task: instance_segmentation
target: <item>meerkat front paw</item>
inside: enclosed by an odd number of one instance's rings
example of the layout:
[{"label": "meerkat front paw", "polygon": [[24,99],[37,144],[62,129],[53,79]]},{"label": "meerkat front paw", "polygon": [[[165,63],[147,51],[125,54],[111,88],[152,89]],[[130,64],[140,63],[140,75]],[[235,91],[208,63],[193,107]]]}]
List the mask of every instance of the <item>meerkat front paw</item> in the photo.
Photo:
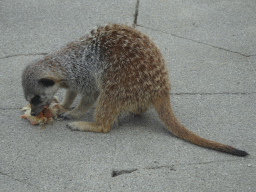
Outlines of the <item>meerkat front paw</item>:
[{"label": "meerkat front paw", "polygon": [[69,120],[77,118],[79,118],[79,117],[75,115],[70,111],[63,113],[57,116],[61,119],[64,120]]}]

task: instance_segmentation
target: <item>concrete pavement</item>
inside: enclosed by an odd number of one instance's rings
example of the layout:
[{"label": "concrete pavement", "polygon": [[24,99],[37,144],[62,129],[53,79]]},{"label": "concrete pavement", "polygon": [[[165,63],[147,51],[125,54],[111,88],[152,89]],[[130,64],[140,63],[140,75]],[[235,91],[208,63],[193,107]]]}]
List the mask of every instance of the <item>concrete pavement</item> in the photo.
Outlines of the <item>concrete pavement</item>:
[{"label": "concrete pavement", "polygon": [[[255,102],[256,94],[256,24],[256,2],[252,0],[217,1],[205,0],[192,0],[176,1],[166,0],[156,1],[152,0],[110,1],[47,0],[41,1],[30,0],[24,1],[2,0],[0,15],[0,87],[1,93],[0,114],[0,191],[27,191],[82,191],[197,191],[239,191],[254,192],[256,187],[256,128],[256,106]],[[32,60],[43,57],[44,54],[84,35],[95,26],[105,24],[109,22],[133,25],[151,37],[163,53],[168,66],[172,88],[171,93],[172,106],[176,116],[186,127],[202,137],[230,145],[247,151],[251,156],[244,158],[229,155],[198,147],[173,136],[164,128],[153,108],[139,117],[129,116],[121,116],[119,125],[115,124],[108,134],[69,131],[65,124],[69,121],[58,121],[44,129],[39,126],[32,126],[27,121],[19,119],[22,113],[19,109],[27,104],[24,98],[21,83],[21,71]],[[92,108],[83,119],[92,122]],[[63,90],[56,94],[62,99]]]}]

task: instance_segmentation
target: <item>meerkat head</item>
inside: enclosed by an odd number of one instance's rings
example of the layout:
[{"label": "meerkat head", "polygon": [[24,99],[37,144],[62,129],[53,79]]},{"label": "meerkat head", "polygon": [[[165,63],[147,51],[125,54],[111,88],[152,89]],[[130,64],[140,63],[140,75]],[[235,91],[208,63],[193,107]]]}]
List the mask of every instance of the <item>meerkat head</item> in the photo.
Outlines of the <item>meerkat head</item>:
[{"label": "meerkat head", "polygon": [[43,109],[45,106],[49,106],[54,95],[57,91],[59,87],[58,82],[57,84],[54,80],[45,78],[41,78],[34,83],[35,87],[25,88],[24,93],[25,91],[25,96],[26,100],[30,103],[31,107],[31,115],[34,116],[38,115]]},{"label": "meerkat head", "polygon": [[45,106],[49,106],[54,95],[56,93],[60,86],[59,82],[54,75],[50,75],[46,76],[42,75],[42,71],[38,67],[34,66],[29,66],[23,71],[22,78],[22,85],[24,93],[25,99],[30,103],[31,107],[31,115],[34,116],[38,115],[43,109]]}]

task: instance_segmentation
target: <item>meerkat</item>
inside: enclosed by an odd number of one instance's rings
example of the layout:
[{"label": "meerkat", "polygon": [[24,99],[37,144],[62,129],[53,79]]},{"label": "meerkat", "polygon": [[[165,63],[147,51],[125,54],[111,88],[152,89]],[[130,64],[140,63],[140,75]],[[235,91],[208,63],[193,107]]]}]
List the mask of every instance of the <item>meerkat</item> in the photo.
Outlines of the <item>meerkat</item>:
[{"label": "meerkat", "polygon": [[89,122],[77,121],[67,124],[70,129],[75,130],[106,133],[110,131],[110,127],[121,112],[129,112],[135,114],[141,114],[153,106],[165,126],[173,135],[199,146],[227,153],[238,156],[245,156],[249,154],[244,151],[236,149],[230,146],[205,139],[197,135],[186,128],[176,119],[172,110],[170,102],[170,86],[167,67],[164,59],[160,51],[150,38],[134,28],[125,25],[113,24],[107,24],[107,25],[95,28],[90,33],[76,41],[70,43],[63,47],[59,50],[47,55],[42,59],[30,63],[24,70],[22,76],[22,82],[25,98],[31,105],[31,115],[35,116],[42,111],[45,106],[49,105],[54,95],[59,88],[64,88],[68,90],[62,103],[63,108],[69,108],[78,94],[81,94],[81,101],[74,109],[62,114],[62,118],[71,119],[77,118],[84,114],[94,103],[97,103],[94,115],[95,119],[95,123]]}]

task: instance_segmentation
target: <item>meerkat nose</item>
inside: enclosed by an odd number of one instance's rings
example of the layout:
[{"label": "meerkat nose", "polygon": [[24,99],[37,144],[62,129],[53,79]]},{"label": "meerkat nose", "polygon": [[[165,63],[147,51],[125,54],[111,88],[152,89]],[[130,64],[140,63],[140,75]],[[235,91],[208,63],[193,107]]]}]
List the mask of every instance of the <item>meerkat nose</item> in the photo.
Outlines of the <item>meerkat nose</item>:
[{"label": "meerkat nose", "polygon": [[36,113],[31,111],[31,116],[36,116]]}]

